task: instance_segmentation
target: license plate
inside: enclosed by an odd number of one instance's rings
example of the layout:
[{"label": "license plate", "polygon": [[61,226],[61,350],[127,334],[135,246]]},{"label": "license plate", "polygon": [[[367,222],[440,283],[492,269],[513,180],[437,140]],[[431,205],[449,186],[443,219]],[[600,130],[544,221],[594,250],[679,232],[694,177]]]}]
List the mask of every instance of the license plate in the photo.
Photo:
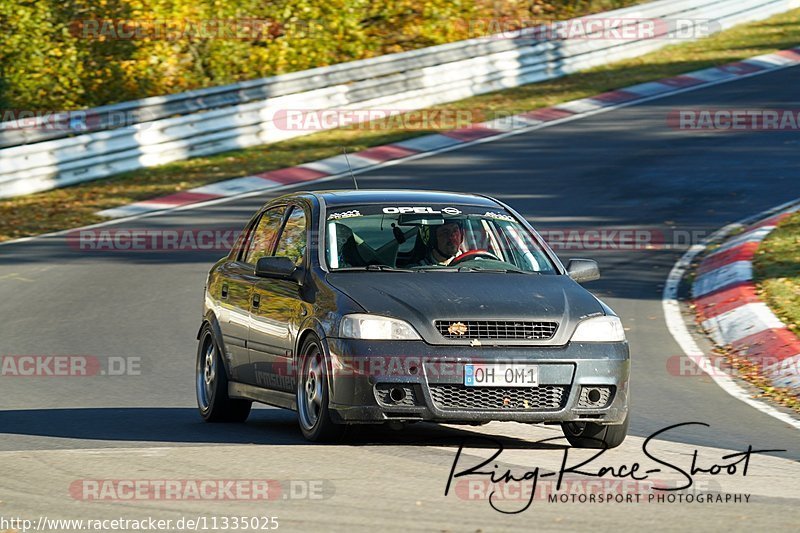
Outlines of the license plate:
[{"label": "license plate", "polygon": [[485,387],[489,386],[522,387],[534,387],[538,386],[538,365],[514,364],[466,364],[464,368],[464,385],[468,387]]}]

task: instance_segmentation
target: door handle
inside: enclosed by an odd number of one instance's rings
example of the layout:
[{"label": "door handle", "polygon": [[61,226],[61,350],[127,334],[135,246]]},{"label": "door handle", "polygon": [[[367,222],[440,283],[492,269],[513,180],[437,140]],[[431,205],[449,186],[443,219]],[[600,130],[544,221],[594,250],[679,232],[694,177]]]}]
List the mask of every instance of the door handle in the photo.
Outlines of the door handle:
[{"label": "door handle", "polygon": [[221,297],[222,299],[226,299],[228,296],[228,285],[227,283],[223,283],[221,289]]},{"label": "door handle", "polygon": [[258,308],[260,304],[260,295],[258,294],[254,294],[253,297],[252,301],[252,305],[254,308]]}]

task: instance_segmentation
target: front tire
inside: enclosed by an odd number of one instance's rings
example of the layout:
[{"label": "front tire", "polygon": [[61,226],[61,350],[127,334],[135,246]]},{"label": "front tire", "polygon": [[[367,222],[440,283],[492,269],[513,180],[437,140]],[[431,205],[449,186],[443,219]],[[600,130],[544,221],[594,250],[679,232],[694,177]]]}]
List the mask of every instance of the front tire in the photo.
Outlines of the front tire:
[{"label": "front tire", "polygon": [[202,331],[198,348],[196,368],[196,390],[198,406],[201,417],[208,422],[243,422],[248,418],[252,404],[251,400],[231,399],[228,395],[228,380],[224,364],[210,325],[206,324]]},{"label": "front tire", "polygon": [[327,362],[319,340],[311,334],[305,341],[300,351],[300,358],[298,369],[296,397],[299,423],[303,436],[308,440],[314,442],[328,442],[336,440],[343,434],[346,426],[333,423],[330,416],[329,405],[329,387]]},{"label": "front tire", "polygon": [[562,423],[562,429],[567,440],[574,447],[578,448],[609,449],[617,447],[625,440],[628,430],[630,416],[628,412],[622,424],[612,425],[604,425],[588,422],[566,422]]}]

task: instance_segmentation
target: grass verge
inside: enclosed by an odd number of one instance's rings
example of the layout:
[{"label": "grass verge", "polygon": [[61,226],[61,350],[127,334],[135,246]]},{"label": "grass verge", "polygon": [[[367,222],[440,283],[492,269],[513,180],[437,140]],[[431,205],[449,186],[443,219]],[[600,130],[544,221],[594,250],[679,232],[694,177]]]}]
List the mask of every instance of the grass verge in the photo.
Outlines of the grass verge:
[{"label": "grass verge", "polygon": [[800,213],[796,213],[783,220],[775,230],[769,234],[759,247],[753,262],[754,268],[754,278],[760,295],[777,316],[794,332],[800,336]]},{"label": "grass verge", "polygon": [[[99,222],[106,219],[95,215],[97,211],[196,187],[213,182],[295,165],[339,154],[342,144],[355,151],[437,131],[429,128],[361,128],[331,130],[279,143],[205,157],[139,170],[76,186],[0,201],[0,241],[7,240]],[[673,45],[644,56],[615,63],[558,79],[492,93],[438,106],[433,109],[452,110],[468,110],[475,122],[552,105],[623,87],[797,46],[800,42],[800,8],[759,22],[740,26],[700,41]]]}]

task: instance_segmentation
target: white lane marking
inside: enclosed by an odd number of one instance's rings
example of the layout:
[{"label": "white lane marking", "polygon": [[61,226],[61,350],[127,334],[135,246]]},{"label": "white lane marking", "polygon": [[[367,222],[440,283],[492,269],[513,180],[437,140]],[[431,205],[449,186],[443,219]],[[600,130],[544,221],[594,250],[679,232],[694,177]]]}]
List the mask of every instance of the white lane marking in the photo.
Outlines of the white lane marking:
[{"label": "white lane marking", "polygon": [[[573,115],[488,137],[481,138],[466,142],[461,142],[443,135],[435,134],[399,142],[392,144],[411,149],[415,141],[437,137],[442,137],[456,141],[456,144],[414,154],[408,157],[383,162],[367,168],[353,170],[353,174],[359,174],[397,165],[480,144],[492,142],[573,121],[623,108],[698,90],[705,89],[766,74],[774,73],[800,65],[799,63],[791,63],[770,69],[753,72],[700,85],[691,86],[634,100],[606,106],[583,114]],[[311,182],[299,182],[260,191],[254,191],[145,213],[105,221],[91,225],[63,230],[2,242],[0,246],[29,242],[38,239],[64,235],[77,230],[109,226],[180,211],[203,208],[261,195],[267,192],[271,193],[286,190],[291,188],[308,186],[309,183],[322,183],[349,176],[348,172],[315,179]],[[635,93],[630,86],[619,89]],[[669,86],[654,81],[657,85]]]},{"label": "white lane marking", "polygon": [[162,446],[156,447],[131,447],[109,448],[69,448],[14,450],[6,450],[0,451],[0,457],[7,456],[21,455],[26,456],[39,453],[57,454],[100,456],[120,456],[125,457],[133,455],[152,457],[163,456],[172,450],[193,447],[195,446],[174,446],[172,447]]},{"label": "white lane marking", "polygon": [[677,298],[680,281],[696,257],[707,248],[710,243],[726,236],[736,229],[743,227],[758,220],[763,219],[781,212],[788,211],[800,204],[799,198],[735,223],[725,226],[705,239],[699,244],[692,246],[675,264],[668,275],[662,295],[662,305],[668,330],[687,356],[728,394],[762,412],[800,430],[800,421],[768,404],[754,399],[730,377],[717,371],[711,361],[699,347],[690,333],[683,318]]},{"label": "white lane marking", "polygon": [[708,319],[702,323],[704,328],[711,336],[718,345],[725,345],[769,329],[785,329],[786,327],[769,309],[765,303],[759,302],[742,305],[712,318]]},{"label": "white lane marking", "polygon": [[35,281],[28,278],[22,277],[20,274],[16,273],[11,273],[6,275],[0,276],[0,280],[3,280],[8,279],[18,281],[32,282]]}]

